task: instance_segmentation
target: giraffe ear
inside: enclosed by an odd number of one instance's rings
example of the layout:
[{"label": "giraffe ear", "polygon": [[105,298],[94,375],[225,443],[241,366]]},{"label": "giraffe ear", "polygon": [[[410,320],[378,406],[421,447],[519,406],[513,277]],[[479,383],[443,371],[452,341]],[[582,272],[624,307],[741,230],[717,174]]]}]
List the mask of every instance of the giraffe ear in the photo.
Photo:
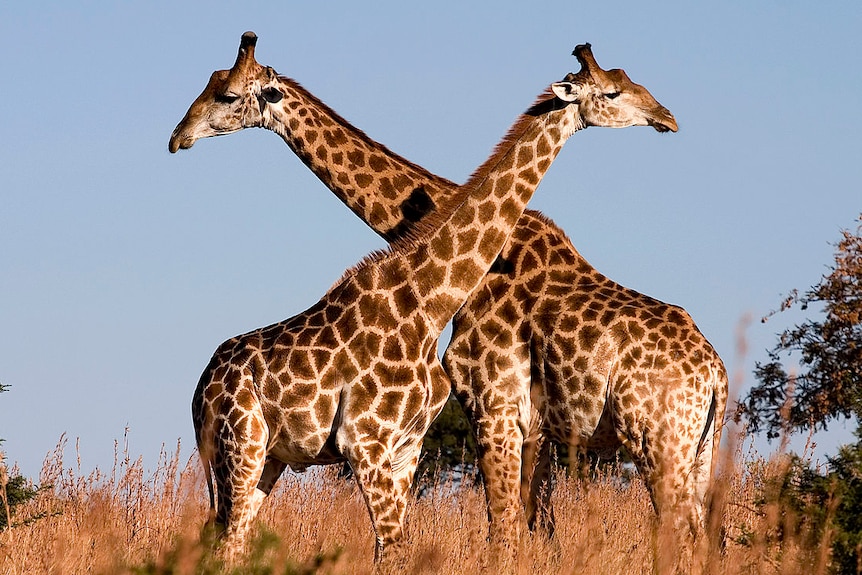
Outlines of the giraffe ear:
[{"label": "giraffe ear", "polygon": [[554,94],[560,99],[567,102],[575,102],[580,100],[584,94],[583,86],[576,83],[562,81],[564,82],[557,82],[552,84],[551,88]]}]

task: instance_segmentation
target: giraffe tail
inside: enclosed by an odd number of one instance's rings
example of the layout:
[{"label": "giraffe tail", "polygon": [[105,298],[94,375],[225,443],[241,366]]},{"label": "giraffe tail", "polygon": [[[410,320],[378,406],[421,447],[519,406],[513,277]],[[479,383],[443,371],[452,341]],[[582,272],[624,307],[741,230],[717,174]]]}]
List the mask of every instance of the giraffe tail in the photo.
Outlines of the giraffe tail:
[{"label": "giraffe tail", "polygon": [[209,540],[217,536],[216,529],[216,514],[217,516],[213,475],[213,471],[211,459],[203,450],[199,448],[199,453],[203,469],[207,487],[209,499],[209,510],[207,520],[204,526],[204,531],[202,539],[205,541]]},{"label": "giraffe tail", "polygon": [[707,498],[709,489],[713,482],[721,447],[721,437],[724,425],[724,417],[728,396],[728,380],[726,371],[720,359],[716,359],[707,382],[711,389],[711,396],[706,419],[697,448],[694,465],[687,480],[690,486],[688,496],[692,497],[692,506],[689,517],[691,531],[695,538],[700,536],[706,526],[707,512]]},{"label": "giraffe tail", "polygon": [[709,471],[712,473],[719,458],[721,445],[721,438],[725,422],[725,414],[728,398],[729,383],[726,368],[721,360],[717,359],[714,367],[713,404],[713,419],[710,431],[713,435],[712,440],[712,469]]},{"label": "giraffe tail", "polygon": [[713,367],[711,378],[711,398],[706,421],[697,447],[698,459],[702,463],[707,461],[708,469],[703,469],[704,473],[711,477],[720,453],[721,436],[724,424],[724,416],[728,395],[728,380],[725,368],[719,360]]}]

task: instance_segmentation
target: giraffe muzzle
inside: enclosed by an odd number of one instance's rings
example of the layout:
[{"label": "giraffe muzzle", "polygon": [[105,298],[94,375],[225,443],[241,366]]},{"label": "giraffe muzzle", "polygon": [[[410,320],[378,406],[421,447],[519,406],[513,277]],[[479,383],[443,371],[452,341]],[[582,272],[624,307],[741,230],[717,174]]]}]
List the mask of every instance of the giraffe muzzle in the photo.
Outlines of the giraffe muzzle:
[{"label": "giraffe muzzle", "polygon": [[659,113],[652,118],[648,120],[648,124],[654,128],[657,131],[661,133],[672,132],[678,132],[678,125],[673,115],[666,108],[662,108]]},{"label": "giraffe muzzle", "polygon": [[194,143],[195,139],[185,136],[181,136],[175,131],[172,135],[170,139],[168,148],[171,153],[176,153],[180,149],[188,149],[192,147]]}]

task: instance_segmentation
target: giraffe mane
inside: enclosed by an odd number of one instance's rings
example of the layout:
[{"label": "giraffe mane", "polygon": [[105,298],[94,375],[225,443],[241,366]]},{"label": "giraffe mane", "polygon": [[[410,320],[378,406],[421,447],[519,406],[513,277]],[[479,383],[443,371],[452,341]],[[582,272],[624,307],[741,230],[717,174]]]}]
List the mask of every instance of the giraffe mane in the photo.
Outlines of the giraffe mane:
[{"label": "giraffe mane", "polygon": [[520,139],[524,132],[535,120],[536,116],[542,115],[565,106],[567,103],[560,102],[549,87],[539,95],[531,106],[516,119],[503,138],[494,148],[490,155],[471,175],[462,187],[472,190],[482,184],[490,172],[495,169],[503,155],[508,152],[514,142]]},{"label": "giraffe mane", "polygon": [[364,256],[359,262],[345,270],[338,279],[327,291],[327,295],[340,286],[345,281],[358,273],[366,267],[389,258],[400,256],[401,252],[393,250],[391,244],[389,247],[377,249]]},{"label": "giraffe mane", "polygon": [[572,243],[567,233],[547,215],[542,212],[535,210],[527,210],[539,221],[548,228],[550,232],[558,236],[562,240],[570,244],[572,244],[569,249],[575,249],[575,247]]},{"label": "giraffe mane", "polygon": [[416,224],[410,233],[390,244],[392,250],[409,250],[426,239],[443,225],[457,208],[462,205],[475,189],[482,185],[489,175],[498,165],[502,158],[523,135],[526,130],[536,121],[536,117],[564,107],[568,103],[560,102],[549,87],[538,96],[533,104],[516,119],[503,138],[493,149],[490,155],[468,178],[458,191],[433,212]]},{"label": "giraffe mane", "polygon": [[310,92],[295,79],[278,74],[278,81],[288,85],[294,90],[300,93],[303,99],[310,101],[316,106],[323,110],[325,114],[339,125],[358,137],[372,148],[378,148],[387,155],[396,159],[400,165],[404,165],[418,172],[423,177],[436,182],[443,186],[458,186],[455,182],[434,174],[425,168],[392,151],[386,146],[368,136],[364,131],[354,126],[319,98]]},{"label": "giraffe mane", "polygon": [[[458,188],[459,184],[438,175],[392,151],[386,146],[370,137],[362,130],[358,129],[319,98],[310,92],[296,80],[287,76],[279,75],[278,80],[297,92],[305,99],[311,102],[322,110],[329,117],[340,126],[356,136],[370,147],[379,149],[382,153],[395,159],[400,165],[416,171],[420,177],[427,180],[442,189],[451,189]],[[415,223],[394,241],[390,242],[390,248],[394,249],[404,243],[407,249],[437,229],[463,200],[461,192],[449,195],[426,216],[421,221]],[[364,265],[365,260],[374,259],[374,253],[363,259],[356,267]],[[352,268],[343,274],[342,279],[351,273]],[[387,252],[388,248],[382,248],[379,252]]]},{"label": "giraffe mane", "polygon": [[[473,191],[483,183],[515,142],[519,140],[527,129],[535,122],[536,117],[564,107],[569,104],[559,101],[548,86],[525,112],[516,119],[503,138],[494,148],[491,154],[473,173],[454,195],[414,226],[407,234],[392,242],[388,247],[373,251],[367,255],[358,263],[346,270],[332,286],[327,293],[333,290],[348,278],[358,273],[367,266],[372,265],[391,257],[397,257],[402,253],[413,249],[425,241],[445,223],[456,209],[466,201]],[[434,176],[438,180],[454,186],[458,186],[448,180]],[[290,81],[292,85],[299,86],[296,82]],[[430,174],[423,168],[419,168],[425,173]]]}]

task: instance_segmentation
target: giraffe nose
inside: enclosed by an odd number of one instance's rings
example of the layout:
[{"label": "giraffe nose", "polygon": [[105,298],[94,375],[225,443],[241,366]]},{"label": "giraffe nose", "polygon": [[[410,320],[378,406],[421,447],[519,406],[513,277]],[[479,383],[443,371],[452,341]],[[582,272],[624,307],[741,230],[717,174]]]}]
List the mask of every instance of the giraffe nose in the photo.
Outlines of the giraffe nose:
[{"label": "giraffe nose", "polygon": [[190,149],[194,143],[193,139],[178,133],[176,129],[171,136],[168,147],[170,153],[176,153],[180,149]]},{"label": "giraffe nose", "polygon": [[655,112],[653,117],[649,123],[656,130],[663,133],[669,131],[674,132],[678,132],[678,125],[674,117],[671,112],[662,106]]}]

